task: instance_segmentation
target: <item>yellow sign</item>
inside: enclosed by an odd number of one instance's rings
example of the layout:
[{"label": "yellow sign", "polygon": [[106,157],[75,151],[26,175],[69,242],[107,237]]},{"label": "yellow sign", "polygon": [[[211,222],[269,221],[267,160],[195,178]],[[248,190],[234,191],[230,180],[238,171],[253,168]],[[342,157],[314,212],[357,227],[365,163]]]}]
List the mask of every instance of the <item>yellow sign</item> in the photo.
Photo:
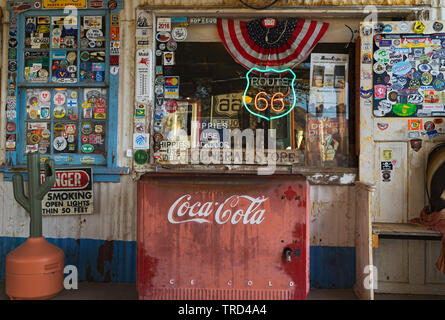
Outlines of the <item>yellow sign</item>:
[{"label": "yellow sign", "polygon": [[87,0],[43,0],[43,8],[54,9],[59,9],[64,8],[69,6],[73,6],[77,8],[86,8],[87,6]]}]

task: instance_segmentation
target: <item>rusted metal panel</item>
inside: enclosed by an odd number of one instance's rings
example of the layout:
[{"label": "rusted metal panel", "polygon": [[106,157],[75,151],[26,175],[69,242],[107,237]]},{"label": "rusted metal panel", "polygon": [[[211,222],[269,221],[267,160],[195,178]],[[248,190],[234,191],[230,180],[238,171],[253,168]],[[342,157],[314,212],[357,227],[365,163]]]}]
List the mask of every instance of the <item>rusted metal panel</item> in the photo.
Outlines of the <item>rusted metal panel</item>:
[{"label": "rusted metal panel", "polygon": [[[303,177],[286,176],[277,177],[208,175],[204,176],[146,175],[138,182],[138,286],[140,299],[305,299],[309,289],[309,184]],[[288,263],[286,252],[291,256]]]}]

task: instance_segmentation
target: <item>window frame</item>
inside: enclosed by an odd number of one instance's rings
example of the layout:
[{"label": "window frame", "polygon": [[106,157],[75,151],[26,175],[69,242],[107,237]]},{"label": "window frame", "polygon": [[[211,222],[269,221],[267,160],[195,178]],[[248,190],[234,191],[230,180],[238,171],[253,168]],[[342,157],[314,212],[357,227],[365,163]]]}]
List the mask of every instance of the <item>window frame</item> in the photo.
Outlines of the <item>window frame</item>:
[{"label": "window frame", "polygon": [[[26,155],[25,151],[26,141],[26,126],[28,122],[26,110],[26,89],[44,89],[53,90],[58,88],[75,89],[79,91],[79,117],[76,121],[78,125],[77,153],[57,153],[41,155],[41,158],[50,158],[55,159],[57,167],[67,168],[72,167],[91,167],[95,176],[95,181],[104,181],[115,182],[120,181],[120,174],[129,174],[129,168],[118,168],[117,163],[118,104],[119,86],[119,73],[114,75],[110,72],[111,19],[114,14],[120,15],[122,7],[121,2],[113,11],[105,7],[101,9],[78,8],[76,13],[77,21],[77,48],[52,48],[50,31],[50,44],[48,49],[33,50],[48,52],[50,56],[50,75],[47,83],[32,83],[26,82],[24,77],[25,25],[26,18],[32,16],[49,16],[52,31],[52,18],[59,16],[70,16],[61,9],[32,9],[16,14],[12,13],[11,2],[7,2],[10,15],[9,25],[12,26],[11,19],[17,18],[16,38],[18,42],[16,59],[17,65],[15,86],[16,108],[16,117],[14,121],[8,120],[16,123],[16,146],[14,151],[6,151],[6,165],[3,169],[5,181],[11,179],[13,172],[22,167],[26,167]],[[80,124],[86,122],[94,123],[95,119],[83,120],[80,114],[80,105],[83,89],[94,88],[107,90],[107,113],[105,121],[105,143],[106,153],[105,160],[102,154],[91,154],[81,153],[80,146]],[[77,55],[77,83],[52,83],[51,78],[51,64],[53,51],[75,51]],[[80,46],[80,32],[81,20],[82,16],[104,16],[105,44],[102,49],[89,48],[84,50]],[[79,53],[83,51],[105,51],[105,69],[103,82],[80,82],[80,58]],[[45,122],[51,124],[51,145],[53,141],[53,125],[56,119],[51,118],[33,122]],[[94,160],[97,164],[80,161],[83,156]]]},{"label": "window frame", "polygon": [[[305,158],[303,165],[297,164],[277,164],[276,175],[285,172],[309,174],[313,173],[326,172],[328,175],[332,173],[336,175],[340,172],[343,173],[356,173],[358,166],[358,159],[354,150],[357,139],[355,132],[356,123],[355,122],[355,94],[353,81],[356,68],[356,62],[355,43],[341,43],[339,42],[334,45],[346,45],[344,51],[340,52],[328,50],[326,53],[339,53],[348,54],[348,84],[347,88],[348,102],[348,147],[349,151],[348,156],[348,164],[342,167],[312,166],[307,164],[306,153],[308,151],[304,150]],[[258,167],[262,167],[257,164],[213,164],[209,165],[199,164],[178,164],[158,163],[154,162],[153,155],[154,151],[152,147],[150,150],[150,161],[146,166],[150,168],[148,171],[159,171],[194,172],[207,171],[217,172],[221,170],[226,172],[227,168],[237,168],[233,173],[245,172],[247,174],[257,171]],[[152,13],[153,25],[153,43],[151,48],[153,59],[155,61],[157,47],[156,36],[156,32],[157,19],[160,17],[207,17],[252,19],[261,18],[263,15],[247,12],[239,13],[235,15],[224,12],[224,11],[216,13],[210,12],[181,12],[173,10],[159,10],[153,9]],[[154,135],[153,129],[154,109],[153,107],[150,123],[149,121],[148,125],[150,129],[150,134]],[[154,62],[152,68],[152,78],[156,79],[156,63]],[[280,16],[292,17],[296,14],[288,13]],[[317,44],[312,53],[318,53],[315,49],[318,45],[326,43],[321,42]],[[151,88],[153,97],[155,97],[154,88],[154,83]],[[175,75],[181,77],[180,73]],[[209,42],[208,40],[203,42]]]}]

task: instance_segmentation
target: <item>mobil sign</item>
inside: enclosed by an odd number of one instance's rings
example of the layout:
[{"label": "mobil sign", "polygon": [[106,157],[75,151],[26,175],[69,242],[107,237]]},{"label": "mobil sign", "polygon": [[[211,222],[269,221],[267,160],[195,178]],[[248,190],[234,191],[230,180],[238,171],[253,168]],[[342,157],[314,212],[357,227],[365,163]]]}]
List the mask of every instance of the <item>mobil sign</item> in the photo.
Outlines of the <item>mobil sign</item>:
[{"label": "mobil sign", "polygon": [[[52,189],[47,193],[42,201],[42,215],[62,215],[85,214],[93,214],[93,191],[92,168],[83,168],[73,169],[56,169],[56,180]],[[44,182],[44,174],[42,170],[41,175],[41,181]]]}]

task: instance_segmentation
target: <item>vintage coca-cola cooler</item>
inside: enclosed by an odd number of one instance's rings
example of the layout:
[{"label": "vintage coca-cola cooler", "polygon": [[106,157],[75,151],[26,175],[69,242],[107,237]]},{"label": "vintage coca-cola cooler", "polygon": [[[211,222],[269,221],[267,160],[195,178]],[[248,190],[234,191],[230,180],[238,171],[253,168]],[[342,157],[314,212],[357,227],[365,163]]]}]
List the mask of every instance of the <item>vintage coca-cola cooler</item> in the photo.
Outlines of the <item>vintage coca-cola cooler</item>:
[{"label": "vintage coca-cola cooler", "polygon": [[297,175],[255,176],[239,175],[196,175],[146,174],[138,182],[138,269],[137,284],[140,299],[197,299],[201,300],[208,299],[305,299],[309,291],[309,185],[304,177]]}]

